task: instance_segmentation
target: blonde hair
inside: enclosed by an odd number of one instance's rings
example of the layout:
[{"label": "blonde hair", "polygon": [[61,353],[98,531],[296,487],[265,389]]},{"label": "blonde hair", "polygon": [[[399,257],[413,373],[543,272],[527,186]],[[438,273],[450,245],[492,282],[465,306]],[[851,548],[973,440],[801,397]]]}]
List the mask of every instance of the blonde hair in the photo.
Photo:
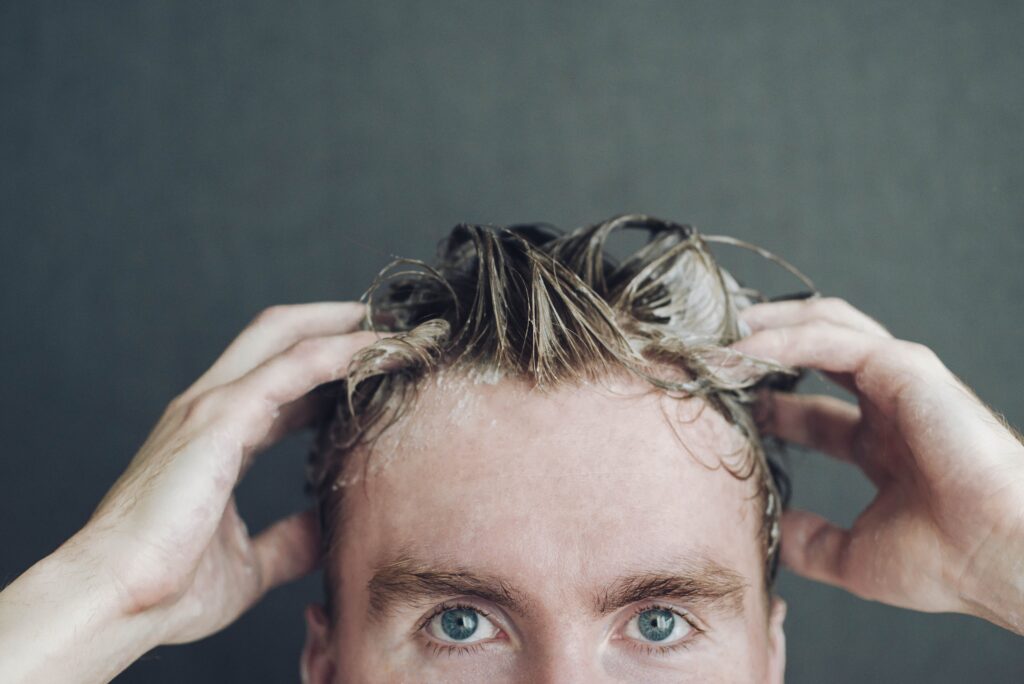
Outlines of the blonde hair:
[{"label": "blonde hair", "polygon": [[[543,389],[626,370],[673,396],[702,398],[741,432],[749,449],[722,457],[724,466],[737,478],[756,478],[764,517],[760,535],[765,551],[767,584],[774,580],[779,542],[778,520],[789,493],[786,475],[759,435],[751,410],[758,389],[767,385],[792,389],[798,371],[728,349],[743,333],[739,310],[764,297],[742,286],[714,260],[707,243],[726,243],[747,247],[783,265],[814,291],[814,285],[786,262],[759,248],[728,237],[702,235],[693,227],[642,215],[623,215],[564,234],[542,223],[501,227],[460,224],[441,244],[435,265],[401,258],[386,266],[364,297],[368,304],[364,327],[393,333],[361,351],[351,362],[347,378],[326,391],[335,399],[334,409],[322,422],[310,456],[308,488],[318,503],[324,558],[331,559],[342,519],[343,477],[348,455],[358,446],[371,444],[411,403],[421,378],[447,368],[525,379]],[[620,230],[646,231],[646,243],[625,259],[614,261],[605,247],[610,234]],[[329,561],[324,566],[329,609],[334,579]]]}]

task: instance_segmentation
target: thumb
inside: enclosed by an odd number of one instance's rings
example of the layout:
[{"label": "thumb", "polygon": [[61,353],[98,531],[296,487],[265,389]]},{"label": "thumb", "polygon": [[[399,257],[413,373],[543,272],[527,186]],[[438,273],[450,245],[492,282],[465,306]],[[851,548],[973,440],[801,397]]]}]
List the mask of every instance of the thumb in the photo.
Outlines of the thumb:
[{"label": "thumb", "polygon": [[851,538],[850,532],[835,525],[818,514],[801,510],[790,510],[783,514],[781,524],[781,543],[780,556],[783,564],[797,574],[807,578],[843,588],[846,584],[847,557]]},{"label": "thumb", "polygon": [[282,584],[296,580],[313,571],[318,566],[320,546],[319,525],[315,510],[310,509],[281,519],[260,533],[253,541],[253,547],[261,573],[260,595]]}]

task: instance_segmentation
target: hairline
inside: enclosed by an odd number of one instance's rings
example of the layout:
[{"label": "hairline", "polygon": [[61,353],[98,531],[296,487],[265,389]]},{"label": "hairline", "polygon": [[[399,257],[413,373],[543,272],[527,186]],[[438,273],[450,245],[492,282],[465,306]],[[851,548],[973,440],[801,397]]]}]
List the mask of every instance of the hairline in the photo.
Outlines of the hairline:
[{"label": "hairline", "polygon": [[[389,430],[403,427],[399,424],[412,417],[421,394],[418,390],[422,384],[443,373],[452,373],[461,380],[472,381],[474,373],[480,371],[481,364],[463,364],[439,366],[416,382],[412,398],[405,403],[402,414],[394,421],[388,424],[385,429],[375,433],[372,440],[355,445],[345,453],[346,462],[341,471],[341,478],[348,480],[353,468],[361,468],[363,472],[357,480],[363,496],[368,496],[366,471],[375,453],[376,441]],[[325,551],[323,559],[325,589],[330,603],[328,613],[332,618],[339,607],[337,600],[342,579],[337,571],[338,548],[346,537],[341,531],[351,518],[349,497],[345,491],[356,488],[350,485],[341,487],[343,493],[337,495],[335,500],[337,516],[333,523],[332,546]],[[668,391],[651,384],[625,367],[611,367],[593,376],[597,382],[618,378],[636,379],[638,385],[644,385],[639,391],[645,394],[657,393],[662,397],[676,401],[699,400],[702,404],[701,411],[711,408],[710,403],[705,398],[694,396],[671,396]],[[581,380],[564,380],[556,385],[543,387],[531,383],[529,391],[547,392],[567,388],[582,388]],[[745,504],[750,498],[759,503],[765,493],[755,477],[748,477],[741,480],[751,481],[753,496],[744,498]],[[773,587],[762,572],[760,584],[768,601],[774,594]],[[501,378],[500,382],[515,382],[530,383],[528,378],[509,376]],[[685,456],[706,467],[685,445],[680,456]],[[676,439],[680,439],[668,415],[661,409],[662,417],[670,426]],[[753,538],[754,543],[761,541],[760,525]],[[744,449],[756,446],[740,434],[744,441]],[[764,545],[759,544],[762,556],[766,555]],[[727,421],[728,428],[736,432],[736,427]],[[722,458],[722,454],[715,453],[716,457]]]}]

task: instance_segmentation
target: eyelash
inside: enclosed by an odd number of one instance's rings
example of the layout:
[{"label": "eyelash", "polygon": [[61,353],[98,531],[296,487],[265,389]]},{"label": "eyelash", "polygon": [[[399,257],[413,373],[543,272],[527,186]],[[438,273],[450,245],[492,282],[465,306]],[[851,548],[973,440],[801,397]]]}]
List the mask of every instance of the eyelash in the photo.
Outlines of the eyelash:
[{"label": "eyelash", "polygon": [[671,645],[665,646],[657,646],[650,644],[646,644],[630,639],[630,647],[646,655],[665,655],[669,653],[690,648],[694,640],[700,638],[705,632],[690,613],[676,607],[654,603],[647,603],[634,608],[630,615],[629,620],[633,620],[642,613],[649,610],[665,610],[680,616],[692,629],[694,633]]},{"label": "eyelash", "polygon": [[[489,619],[491,615],[477,606],[466,603],[454,602],[440,604],[417,624],[415,633],[422,635],[426,645],[434,656],[466,655],[480,652],[485,648],[484,643],[475,643],[462,646],[454,644],[442,644],[432,639],[424,634],[426,627],[436,617],[447,610],[472,610]],[[658,656],[690,648],[693,641],[703,635],[705,631],[688,612],[675,607],[654,603],[638,605],[631,613],[629,619],[634,619],[642,613],[649,610],[666,610],[682,617],[695,632],[681,641],[668,646],[658,646],[644,644],[628,638],[631,648],[646,655]]]},{"label": "eyelash", "polygon": [[485,642],[478,642],[466,645],[449,644],[437,642],[425,634],[425,629],[435,617],[449,610],[471,610],[490,620],[491,614],[477,606],[467,603],[453,602],[449,603],[445,602],[439,605],[419,622],[414,633],[421,635],[426,645],[431,651],[433,656],[440,656],[465,655],[478,652],[484,649]]},{"label": "eyelash", "polygon": [[482,644],[477,643],[464,646],[459,646],[452,644],[441,644],[432,641],[427,644],[430,649],[433,656],[438,657],[443,655],[447,656],[458,655],[466,655],[479,652],[484,648]]}]

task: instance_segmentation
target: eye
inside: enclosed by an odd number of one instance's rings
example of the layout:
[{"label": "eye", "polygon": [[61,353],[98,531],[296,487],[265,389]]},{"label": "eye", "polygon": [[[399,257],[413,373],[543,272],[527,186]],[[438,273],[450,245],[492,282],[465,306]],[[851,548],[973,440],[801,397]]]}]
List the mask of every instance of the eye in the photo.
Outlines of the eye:
[{"label": "eye", "polygon": [[427,634],[438,641],[448,644],[471,644],[493,638],[498,634],[499,630],[481,611],[470,607],[453,607],[442,610],[432,617],[424,627]]},{"label": "eye", "polygon": [[694,627],[684,616],[677,612],[666,608],[652,607],[643,610],[630,619],[626,626],[625,635],[634,640],[647,645],[668,646],[678,643],[695,631]]}]

